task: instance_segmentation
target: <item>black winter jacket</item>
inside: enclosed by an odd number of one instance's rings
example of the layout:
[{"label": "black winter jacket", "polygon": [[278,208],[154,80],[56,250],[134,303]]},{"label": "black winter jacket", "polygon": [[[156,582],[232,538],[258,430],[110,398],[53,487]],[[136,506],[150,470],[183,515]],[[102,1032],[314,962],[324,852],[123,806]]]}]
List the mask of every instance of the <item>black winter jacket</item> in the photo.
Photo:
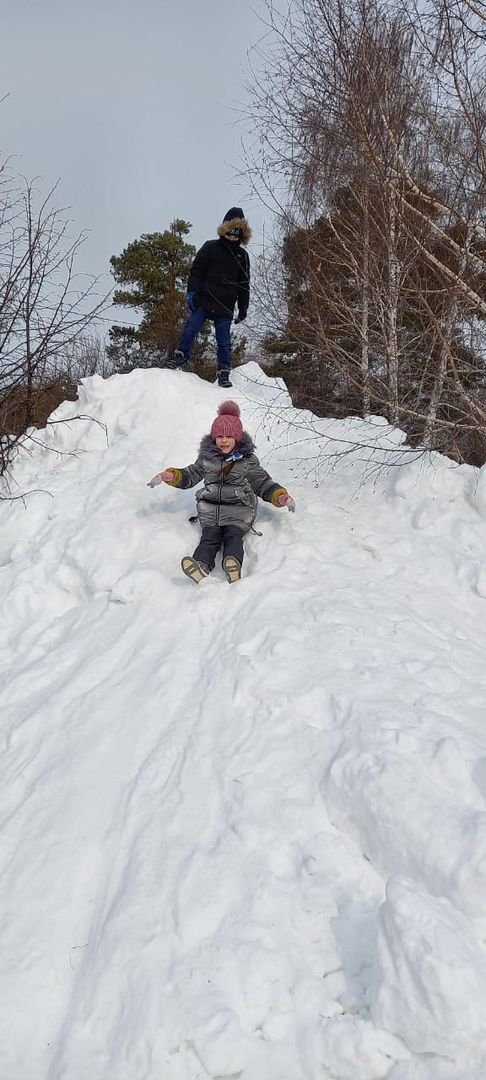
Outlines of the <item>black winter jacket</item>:
[{"label": "black winter jacket", "polygon": [[233,317],[235,304],[238,303],[238,312],[241,317],[246,316],[249,302],[250,284],[250,260],[247,252],[240,244],[221,238],[207,241],[197,253],[193,262],[186,291],[195,293],[197,302],[211,315]]}]

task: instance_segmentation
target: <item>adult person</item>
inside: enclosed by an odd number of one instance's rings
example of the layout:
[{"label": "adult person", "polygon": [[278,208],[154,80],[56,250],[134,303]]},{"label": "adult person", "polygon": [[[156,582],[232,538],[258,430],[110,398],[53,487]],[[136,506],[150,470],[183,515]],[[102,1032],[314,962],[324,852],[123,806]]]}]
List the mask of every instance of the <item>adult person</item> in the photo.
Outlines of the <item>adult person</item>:
[{"label": "adult person", "polygon": [[227,388],[232,386],[229,377],[231,370],[231,329],[236,305],[238,310],[234,323],[242,322],[247,316],[250,293],[250,261],[246,248],[251,236],[250,227],[241,207],[230,207],[218,229],[218,239],[207,240],[196,254],[190,272],[187,288],[187,298],[190,314],[185,324],[178,347],[169,363],[170,367],[183,369],[188,365],[193,342],[207,319],[214,321],[217,344],[217,374],[219,387]]}]

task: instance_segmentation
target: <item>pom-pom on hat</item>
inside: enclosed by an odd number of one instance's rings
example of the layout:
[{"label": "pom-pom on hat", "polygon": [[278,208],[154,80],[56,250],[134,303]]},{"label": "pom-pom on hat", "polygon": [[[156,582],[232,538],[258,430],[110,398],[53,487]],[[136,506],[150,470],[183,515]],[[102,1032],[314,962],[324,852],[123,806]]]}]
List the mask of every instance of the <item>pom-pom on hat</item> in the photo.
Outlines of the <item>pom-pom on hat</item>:
[{"label": "pom-pom on hat", "polygon": [[211,437],[214,442],[216,438],[225,436],[233,439],[237,442],[241,441],[243,433],[243,428],[240,419],[240,409],[236,402],[232,401],[227,401],[218,406],[218,416],[214,421],[211,428]]}]

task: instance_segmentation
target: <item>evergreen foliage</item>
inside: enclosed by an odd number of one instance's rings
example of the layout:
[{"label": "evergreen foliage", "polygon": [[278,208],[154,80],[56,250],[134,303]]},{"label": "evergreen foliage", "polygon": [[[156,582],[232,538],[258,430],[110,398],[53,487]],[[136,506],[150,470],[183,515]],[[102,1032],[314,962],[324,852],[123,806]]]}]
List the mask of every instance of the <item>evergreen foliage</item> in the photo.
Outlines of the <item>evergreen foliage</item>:
[{"label": "evergreen foliage", "polygon": [[[113,256],[110,260],[112,271],[119,288],[115,290],[113,303],[143,314],[138,327],[113,326],[110,331],[110,343],[107,352],[118,371],[125,372],[135,367],[164,366],[178,343],[182,327],[187,316],[186,289],[187,281],[196,248],[185,240],[193,226],[183,219],[175,219],[167,230],[143,235],[129,244],[119,256]],[[194,351],[195,364],[204,357],[208,346],[209,326],[202,335]]]}]

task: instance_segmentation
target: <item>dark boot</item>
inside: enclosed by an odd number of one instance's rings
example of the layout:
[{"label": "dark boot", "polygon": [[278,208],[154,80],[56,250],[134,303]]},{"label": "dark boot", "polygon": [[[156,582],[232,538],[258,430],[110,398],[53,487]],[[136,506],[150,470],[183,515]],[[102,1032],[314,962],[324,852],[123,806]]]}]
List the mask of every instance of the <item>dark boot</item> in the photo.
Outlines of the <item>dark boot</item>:
[{"label": "dark boot", "polygon": [[188,365],[189,361],[189,357],[186,357],[181,350],[175,350],[171,359],[167,364],[168,368],[173,369],[184,369]]},{"label": "dark boot", "polygon": [[219,370],[218,373],[218,386],[225,389],[233,387],[229,379],[229,372],[226,370]]}]

